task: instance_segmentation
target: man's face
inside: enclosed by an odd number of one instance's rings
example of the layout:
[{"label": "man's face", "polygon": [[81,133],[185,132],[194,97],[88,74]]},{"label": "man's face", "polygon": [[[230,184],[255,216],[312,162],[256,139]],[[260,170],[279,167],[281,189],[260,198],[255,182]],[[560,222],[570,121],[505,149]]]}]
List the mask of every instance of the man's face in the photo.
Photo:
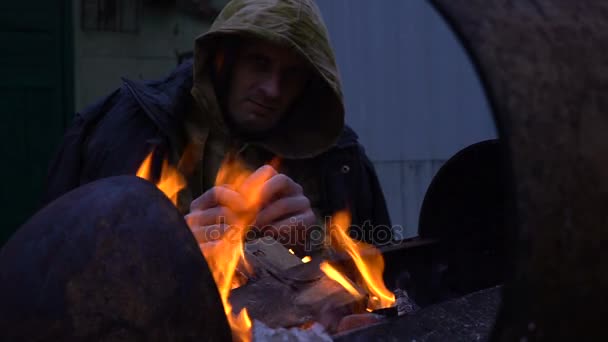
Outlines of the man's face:
[{"label": "man's face", "polygon": [[310,71],[305,61],[300,55],[288,48],[271,43],[258,40],[246,41],[240,49],[234,67],[228,95],[228,114],[231,120],[239,130],[250,133],[258,133],[263,132],[274,127],[283,116],[297,97],[302,93],[310,75]]}]

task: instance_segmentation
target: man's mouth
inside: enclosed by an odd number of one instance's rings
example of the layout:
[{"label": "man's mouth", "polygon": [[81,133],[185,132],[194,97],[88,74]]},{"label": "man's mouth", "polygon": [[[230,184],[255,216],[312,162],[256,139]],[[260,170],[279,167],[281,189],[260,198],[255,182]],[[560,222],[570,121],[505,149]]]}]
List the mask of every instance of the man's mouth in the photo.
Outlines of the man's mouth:
[{"label": "man's mouth", "polygon": [[262,116],[266,116],[271,114],[275,112],[276,108],[272,106],[267,105],[251,99],[247,100],[252,104],[253,104],[254,110],[254,114]]}]

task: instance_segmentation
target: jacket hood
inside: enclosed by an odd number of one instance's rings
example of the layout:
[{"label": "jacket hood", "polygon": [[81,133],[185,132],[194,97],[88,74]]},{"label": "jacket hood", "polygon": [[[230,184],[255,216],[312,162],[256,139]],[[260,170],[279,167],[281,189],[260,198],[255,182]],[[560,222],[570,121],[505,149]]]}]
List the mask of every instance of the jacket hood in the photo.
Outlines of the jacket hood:
[{"label": "jacket hood", "polygon": [[228,36],[251,37],[265,40],[289,47],[300,53],[311,66],[317,76],[300,97],[277,129],[256,142],[277,155],[288,158],[304,158],[316,156],[334,145],[341,133],[344,126],[344,108],[342,92],[334,54],[330,44],[327,31],[314,0],[233,0],[226,5],[209,30],[195,40],[193,82],[192,93],[205,118],[227,130],[211,80],[212,58],[220,41]]}]

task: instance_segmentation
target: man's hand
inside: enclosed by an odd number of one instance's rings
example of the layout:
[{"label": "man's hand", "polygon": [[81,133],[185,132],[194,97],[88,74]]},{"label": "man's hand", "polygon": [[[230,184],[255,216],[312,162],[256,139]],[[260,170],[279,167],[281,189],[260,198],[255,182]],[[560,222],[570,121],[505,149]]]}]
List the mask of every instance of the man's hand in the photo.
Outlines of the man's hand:
[{"label": "man's hand", "polygon": [[[243,224],[243,217],[251,216],[251,223],[258,234],[270,235],[286,246],[295,247],[304,243],[307,237],[306,228],[317,223],[315,215],[311,208],[309,199],[304,195],[302,187],[286,175],[280,174],[271,166],[267,165],[261,167],[248,177],[238,189],[232,189],[227,186],[215,186],[193,201],[190,207],[191,212],[185,218],[187,223],[197,240],[200,244],[220,239],[230,226],[236,223]],[[247,198],[254,192],[259,194],[253,203],[247,203]]]},{"label": "man's hand", "polygon": [[247,210],[247,203],[241,194],[225,186],[215,186],[204,193],[192,202],[190,208],[190,213],[184,217],[187,223],[199,244],[208,242],[220,239],[231,224],[236,223],[239,215]]},{"label": "man's hand", "polygon": [[257,215],[254,225],[261,233],[271,235],[283,244],[287,246],[294,246],[302,245],[305,241],[307,237],[306,229],[311,226],[317,223],[316,217],[311,207],[309,199],[304,195],[302,187],[286,175],[276,173],[262,185],[260,196],[260,210]]}]

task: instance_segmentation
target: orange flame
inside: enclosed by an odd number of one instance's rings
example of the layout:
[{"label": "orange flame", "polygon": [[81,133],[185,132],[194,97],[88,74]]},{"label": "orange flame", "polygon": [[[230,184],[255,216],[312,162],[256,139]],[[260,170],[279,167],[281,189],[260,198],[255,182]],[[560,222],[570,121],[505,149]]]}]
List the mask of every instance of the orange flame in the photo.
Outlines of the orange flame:
[{"label": "orange flame", "polygon": [[[248,229],[255,219],[260,205],[260,196],[263,184],[275,174],[272,168],[261,169],[254,174],[237,161],[225,161],[220,168],[215,182],[215,186],[227,186],[242,194],[246,204],[246,209],[238,213],[237,222],[231,222],[230,228],[218,241],[206,244],[202,250],[216,283],[225,311],[235,341],[251,341],[252,323],[246,308],[235,314],[228,299],[232,289],[243,285],[241,280],[234,275],[239,264],[249,267],[245,259],[243,242]],[[394,294],[385,287],[382,277],[385,262],[379,251],[371,245],[354,241],[349,237],[347,231],[350,224],[350,214],[344,211],[335,214],[328,228],[330,246],[337,251],[346,252],[353,260],[362,278],[360,286],[370,294],[368,311],[391,306],[395,303]],[[162,165],[161,174],[156,186],[177,206],[177,193],[187,184],[179,171],[164,160]],[[345,277],[327,263],[321,263],[321,269],[331,279],[342,285],[351,294],[360,298],[360,294]],[[137,172],[137,177],[152,181],[151,166],[153,153],[150,153],[142,163]],[[279,160],[274,160],[269,164],[276,168]],[[305,263],[310,262],[310,257],[306,256],[301,261]]]},{"label": "orange flame", "polygon": [[372,310],[393,306],[395,302],[395,295],[385,287],[382,275],[384,270],[384,260],[379,250],[372,246],[362,242],[352,240],[348,235],[348,229],[350,225],[350,214],[346,211],[340,211],[333,216],[331,223],[328,228],[329,234],[328,240],[331,247],[335,250],[341,252],[346,252],[353,260],[361,277],[360,286],[364,288],[370,295],[370,299],[368,303],[368,308]]},{"label": "orange flame", "polygon": [[247,267],[247,263],[244,257],[244,247],[243,242],[248,229],[255,219],[258,211],[262,186],[273,174],[273,169],[262,169],[254,174],[236,161],[225,161],[220,168],[215,182],[215,186],[227,186],[239,192],[245,199],[247,210],[240,212],[237,218],[237,222],[231,223],[230,228],[216,243],[206,244],[202,250],[217,285],[232,332],[234,340],[243,341],[250,341],[252,323],[245,308],[238,315],[232,311],[232,307],[228,299],[232,289],[241,285],[235,275],[236,269],[240,262]]},{"label": "orange flame", "polygon": [[335,281],[341,285],[348,292],[353,296],[359,298],[363,295],[353,286],[349,280],[337,270],[327,262],[322,262],[320,265],[320,269],[331,279]]},{"label": "orange flame", "polygon": [[[243,243],[247,230],[255,218],[259,209],[260,195],[263,184],[274,175],[274,170],[270,168],[262,169],[254,174],[237,161],[224,161],[216,178],[216,186],[227,186],[241,193],[245,200],[247,209],[238,215],[237,222],[231,223],[230,229],[225,233],[219,241],[207,244],[202,250],[216,283],[225,311],[235,341],[251,341],[251,333],[252,323],[246,308],[235,314],[228,299],[232,289],[242,285],[241,280],[234,276],[239,263],[248,268],[244,255],[244,247]],[[171,166],[164,160],[162,166],[160,177],[156,185],[177,207],[177,194],[187,184],[178,170]],[[151,168],[152,164],[153,152],[151,152],[141,164],[136,175],[151,182],[153,177]],[[278,160],[275,159],[269,164],[275,168],[278,166]]]},{"label": "orange flame", "polygon": [[[186,186],[186,182],[184,178],[178,170],[170,165],[169,165],[167,160],[163,160],[160,178],[156,184],[157,187],[170,199],[175,206],[177,206],[177,198],[178,192]],[[138,169],[136,176],[152,182],[152,172],[151,168],[153,152],[150,152]]]}]

